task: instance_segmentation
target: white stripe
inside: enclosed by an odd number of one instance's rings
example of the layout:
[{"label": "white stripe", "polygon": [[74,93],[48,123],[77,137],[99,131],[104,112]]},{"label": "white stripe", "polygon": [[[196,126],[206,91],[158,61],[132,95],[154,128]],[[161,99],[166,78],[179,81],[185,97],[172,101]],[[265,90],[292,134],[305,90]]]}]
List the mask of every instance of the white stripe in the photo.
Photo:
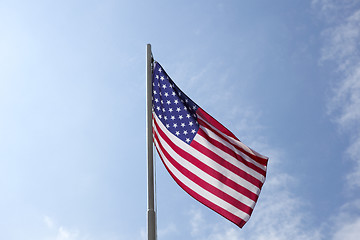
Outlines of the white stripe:
[{"label": "white stripe", "polygon": [[[215,146],[214,146],[202,136],[198,134],[196,136],[194,140],[195,140],[205,147],[209,149],[221,157],[228,162],[242,170],[257,179],[263,183],[265,179],[264,175],[261,174],[254,170],[250,168],[240,161],[229,154],[225,152],[219,148]],[[220,138],[210,130],[201,126],[202,130],[210,137],[220,142],[221,138]],[[234,147],[230,148],[230,149],[234,150]]]},{"label": "white stripe", "polygon": [[[247,189],[257,195],[259,195],[260,191],[260,189],[256,186],[251,183],[250,183],[231,171],[224,167],[219,164],[212,159],[208,157],[194,148],[185,143],[181,140],[179,139],[170,132],[168,130],[157,117],[156,115],[154,118],[158,124],[161,130],[166,133],[167,137],[176,145],[180,148],[182,149],[186,149],[187,152],[194,157],[200,160],[209,167],[220,173],[230,179],[237,183],[239,185]],[[197,134],[195,138],[196,139],[197,138]],[[248,199],[252,201],[254,200]]]},{"label": "white stripe", "polygon": [[156,145],[159,152],[159,153],[164,161],[164,163],[174,176],[181,182],[195,192],[221,208],[237,216],[245,221],[247,221],[248,220],[250,216],[237,208],[211,193],[207,191],[195,183],[185,176],[174,167],[165,156],[161,150],[159,146],[159,144],[155,138],[154,140]]},{"label": "white stripe", "polygon": [[[199,118],[210,126],[212,126],[215,131],[220,135],[224,137],[234,144],[235,145],[243,149],[251,154],[255,155],[261,158],[266,159],[266,157],[254,151],[248,147],[240,141],[229,136],[225,134],[212,125],[207,121],[203,118],[197,114],[198,118]],[[240,151],[236,149],[236,153],[243,157],[245,160],[249,162],[266,171],[266,166],[262,165],[264,164],[259,163]],[[206,128],[205,126],[202,127]]]},{"label": "white stripe", "polygon": [[[254,207],[255,203],[254,201],[245,196],[239,192],[228,186],[212,176],[205,172],[201,169],[191,163],[176,153],[161,137],[158,133],[156,126],[154,126],[154,130],[155,130],[160,140],[160,142],[165,149],[170,155],[173,159],[175,159],[178,163],[191,172],[202,179],[206,182],[215,187],[221,191],[229,195],[248,206],[252,208]],[[189,152],[190,148],[193,148],[186,144],[184,145],[187,145],[180,148],[187,152]],[[173,134],[169,132],[165,132],[166,135],[171,134]]]}]

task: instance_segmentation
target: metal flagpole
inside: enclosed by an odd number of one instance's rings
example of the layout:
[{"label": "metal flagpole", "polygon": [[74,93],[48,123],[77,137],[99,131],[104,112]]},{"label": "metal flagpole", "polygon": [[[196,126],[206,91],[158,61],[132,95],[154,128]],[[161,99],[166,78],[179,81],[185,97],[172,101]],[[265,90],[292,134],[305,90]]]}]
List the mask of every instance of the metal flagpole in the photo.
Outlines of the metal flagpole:
[{"label": "metal flagpole", "polygon": [[146,56],[147,60],[146,67],[146,110],[147,122],[146,126],[147,144],[147,188],[148,198],[147,221],[147,226],[148,240],[156,240],[156,223],[155,200],[154,175],[153,149],[152,119],[152,60],[151,45],[147,43],[147,52]]}]

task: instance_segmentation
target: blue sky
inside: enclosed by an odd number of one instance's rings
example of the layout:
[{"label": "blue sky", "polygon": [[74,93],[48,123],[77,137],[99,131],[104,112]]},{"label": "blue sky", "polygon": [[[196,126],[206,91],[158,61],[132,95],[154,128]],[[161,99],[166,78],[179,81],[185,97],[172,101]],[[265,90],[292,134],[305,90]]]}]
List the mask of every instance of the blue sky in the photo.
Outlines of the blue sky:
[{"label": "blue sky", "polygon": [[16,1],[2,0],[0,6],[0,239],[73,240],[105,240],[146,239],[146,160],[145,137],[145,64],[146,44],[151,43],[154,56],[181,89],[203,108],[226,126],[246,144],[270,158],[267,179],[252,216],[242,230],[203,206],[180,189],[166,171],[157,156],[157,202],[159,239],[234,240],[286,240],[358,239],[360,235],[360,30],[360,0],[231,1]]}]

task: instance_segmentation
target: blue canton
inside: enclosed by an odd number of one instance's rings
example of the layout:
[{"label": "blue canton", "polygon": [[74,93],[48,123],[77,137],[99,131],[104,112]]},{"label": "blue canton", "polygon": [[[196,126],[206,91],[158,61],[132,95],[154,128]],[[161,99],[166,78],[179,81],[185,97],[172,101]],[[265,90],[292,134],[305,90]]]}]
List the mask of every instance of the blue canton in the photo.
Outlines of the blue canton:
[{"label": "blue canton", "polygon": [[159,63],[156,62],[153,71],[153,76],[152,80],[153,88],[152,101],[153,111],[168,130],[173,134],[189,145],[198,131],[199,127],[196,114],[198,106],[179,89],[162,68]]}]

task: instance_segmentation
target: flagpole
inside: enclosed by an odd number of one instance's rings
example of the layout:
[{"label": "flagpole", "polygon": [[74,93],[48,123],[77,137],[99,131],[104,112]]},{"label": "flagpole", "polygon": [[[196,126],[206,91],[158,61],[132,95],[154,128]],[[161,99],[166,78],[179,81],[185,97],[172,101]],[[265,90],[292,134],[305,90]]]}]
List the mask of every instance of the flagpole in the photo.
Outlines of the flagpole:
[{"label": "flagpole", "polygon": [[147,222],[147,226],[148,240],[156,240],[156,223],[155,200],[154,175],[153,149],[152,119],[152,60],[151,45],[147,43],[146,66],[146,111],[147,121],[146,126],[147,148],[147,189],[148,197]]}]

